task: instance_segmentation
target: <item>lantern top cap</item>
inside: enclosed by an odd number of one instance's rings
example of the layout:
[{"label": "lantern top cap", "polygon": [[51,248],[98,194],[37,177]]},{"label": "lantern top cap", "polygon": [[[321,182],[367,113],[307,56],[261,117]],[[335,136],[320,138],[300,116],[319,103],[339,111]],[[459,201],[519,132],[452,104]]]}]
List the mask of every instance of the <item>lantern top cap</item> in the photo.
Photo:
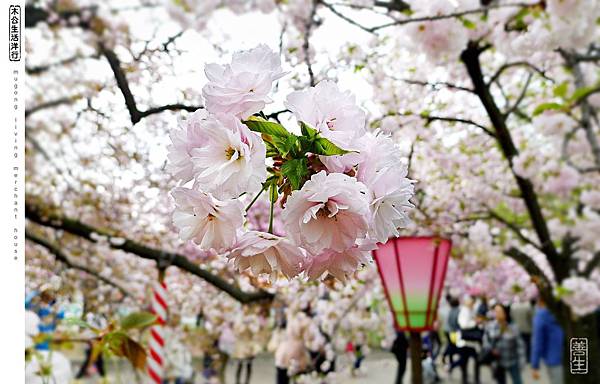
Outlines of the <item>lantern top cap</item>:
[{"label": "lantern top cap", "polygon": [[406,240],[413,239],[417,240],[418,239],[424,239],[422,240],[428,239],[436,241],[441,241],[439,242],[446,241],[452,244],[452,240],[448,238],[442,236],[430,235],[416,235],[414,236],[406,236],[392,237],[387,240],[389,241]]}]

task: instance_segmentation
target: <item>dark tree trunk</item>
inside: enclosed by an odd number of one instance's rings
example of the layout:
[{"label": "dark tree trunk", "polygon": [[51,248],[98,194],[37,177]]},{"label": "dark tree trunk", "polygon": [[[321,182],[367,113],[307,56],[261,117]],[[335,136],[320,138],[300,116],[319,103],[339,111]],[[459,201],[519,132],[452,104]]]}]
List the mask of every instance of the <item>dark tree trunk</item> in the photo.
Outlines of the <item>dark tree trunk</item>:
[{"label": "dark tree trunk", "polygon": [[[598,339],[598,324],[597,313],[585,317],[574,319],[569,316],[561,316],[561,324],[565,332],[565,340],[563,358],[563,365],[566,384],[596,384],[600,383],[600,345]],[[583,338],[587,339],[587,374],[570,374],[571,352],[570,340],[573,338]]]},{"label": "dark tree trunk", "polygon": [[[576,319],[572,317],[570,309],[552,296],[552,284],[548,284],[546,276],[533,264],[528,262],[529,258],[524,254],[515,249],[511,249],[506,253],[522,265],[532,278],[536,278],[538,287],[549,308],[559,320],[565,332],[564,368],[565,382],[569,384],[600,384],[600,359],[598,327],[596,314]],[[461,58],[472,81],[474,93],[478,96],[494,128],[494,136],[503,155],[511,166],[514,157],[518,155],[518,150],[514,143],[506,122],[506,116],[499,109],[489,88],[490,84],[485,82],[479,59],[479,55],[489,47],[481,45],[477,42],[469,42],[468,47],[461,53]],[[529,216],[533,228],[538,238],[540,251],[544,253],[554,273],[556,280],[560,282],[570,276],[570,266],[573,259],[572,253],[566,252],[559,254],[553,242],[534,187],[530,180],[524,178],[513,172],[514,177]],[[571,374],[570,359],[570,342],[571,338],[586,338],[588,346],[587,351],[588,364],[586,374]]]}]

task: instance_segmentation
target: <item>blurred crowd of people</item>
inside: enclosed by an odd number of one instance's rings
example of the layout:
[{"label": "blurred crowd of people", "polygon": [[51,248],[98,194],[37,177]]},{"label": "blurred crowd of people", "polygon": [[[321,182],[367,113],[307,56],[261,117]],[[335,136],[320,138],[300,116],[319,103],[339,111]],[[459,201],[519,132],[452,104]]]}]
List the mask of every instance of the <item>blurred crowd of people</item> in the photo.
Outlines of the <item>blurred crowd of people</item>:
[{"label": "blurred crowd of people", "polygon": [[[448,294],[438,309],[437,329],[423,334],[423,376],[425,384],[441,381],[438,371],[442,366],[448,377],[458,368],[463,383],[480,383],[481,369],[490,369],[492,378],[499,384],[507,383],[508,377],[513,384],[522,384],[525,366],[530,363],[532,379],[539,379],[542,365],[551,384],[563,384],[563,351],[565,340],[564,332],[541,298],[535,301],[514,303],[510,306],[487,300],[485,296],[459,298]],[[330,336],[310,321],[313,311],[309,307],[289,317],[283,307],[276,309],[274,327],[268,324],[268,313],[260,313],[251,328],[239,326],[231,320],[226,320],[217,339],[211,339],[199,331],[211,327],[200,313],[193,328],[183,325],[178,314],[171,314],[165,332],[166,347],[165,383],[183,384],[197,381],[197,376],[202,375],[201,382],[212,383],[223,380],[224,368],[231,360],[235,365],[235,384],[249,384],[251,380],[253,359],[265,349],[274,354],[276,373],[275,381],[279,384],[292,383],[297,375],[314,371],[322,375],[336,370],[336,354],[326,348]],[[36,292],[29,297],[26,306],[32,319],[29,333],[31,350],[38,354],[49,353],[49,338],[38,335],[51,335],[64,315],[51,291]],[[398,361],[396,384],[401,383],[406,369],[409,344],[404,332],[397,332],[391,351]],[[88,343],[84,361],[74,377],[78,379],[91,375],[106,376],[102,354],[92,361],[92,344]],[[353,361],[353,369],[359,370],[364,357],[364,349],[368,347],[366,340],[354,340],[346,345],[346,351]],[[103,316],[87,313],[85,322],[102,330],[108,322]],[[195,368],[194,359],[202,365]],[[65,368],[70,365],[65,358]]]},{"label": "blurred crowd of people", "polygon": [[[436,366],[441,363],[448,376],[458,367],[460,371],[463,383],[480,383],[480,373],[483,368],[490,369],[492,378],[499,384],[505,384],[509,376],[513,384],[522,384],[525,365],[530,364],[532,377],[535,381],[540,378],[540,367],[544,366],[551,384],[563,384],[563,351],[565,339],[564,332],[541,298],[527,302],[518,302],[508,306],[498,302],[488,301],[485,296],[474,297],[466,296],[461,299],[447,294],[445,302],[440,304],[438,315],[438,330],[429,332],[424,336],[423,373],[425,382],[441,382]],[[401,384],[406,365],[406,351],[409,345],[403,332],[399,332],[392,351],[400,363],[396,382]],[[469,374],[469,367],[474,371]]]}]

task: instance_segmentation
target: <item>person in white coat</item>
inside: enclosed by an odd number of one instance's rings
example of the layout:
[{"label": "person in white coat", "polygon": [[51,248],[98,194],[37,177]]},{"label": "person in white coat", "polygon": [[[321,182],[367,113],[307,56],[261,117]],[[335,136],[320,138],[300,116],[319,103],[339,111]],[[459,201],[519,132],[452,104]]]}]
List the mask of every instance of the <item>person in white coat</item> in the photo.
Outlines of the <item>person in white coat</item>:
[{"label": "person in white coat", "polygon": [[458,339],[455,343],[459,349],[460,361],[459,365],[462,372],[462,382],[467,384],[468,378],[468,374],[467,369],[469,360],[473,358],[475,366],[474,375],[476,384],[480,383],[480,370],[478,358],[479,351],[483,334],[483,330],[480,328],[477,316],[474,299],[468,295],[464,299],[458,315],[458,324],[460,329]]}]

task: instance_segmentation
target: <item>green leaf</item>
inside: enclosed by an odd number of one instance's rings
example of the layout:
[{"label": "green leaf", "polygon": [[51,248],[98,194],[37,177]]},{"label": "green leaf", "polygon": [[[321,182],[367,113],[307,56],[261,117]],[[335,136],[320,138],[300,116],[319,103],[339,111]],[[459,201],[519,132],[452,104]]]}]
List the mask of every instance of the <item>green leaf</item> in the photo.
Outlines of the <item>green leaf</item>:
[{"label": "green leaf", "polygon": [[103,341],[106,346],[108,346],[109,350],[117,355],[119,355],[120,350],[121,346],[124,341],[128,337],[127,334],[121,331],[117,331],[106,334]]},{"label": "green leaf", "polygon": [[173,0],[173,3],[177,6],[181,8],[186,12],[191,12],[193,11],[187,3],[186,1],[182,0]]},{"label": "green leaf", "polygon": [[527,7],[523,7],[513,18],[514,23],[510,23],[508,24],[513,24],[508,26],[509,30],[517,30],[519,31],[524,30],[528,27],[527,26],[526,22],[524,21],[525,17],[529,14],[529,8]]},{"label": "green leaf", "polygon": [[594,86],[584,87],[576,89],[569,99],[570,99],[571,102],[576,103],[580,100],[590,95],[590,94],[598,91],[598,87],[599,85]]},{"label": "green leaf", "polygon": [[496,206],[492,211],[504,221],[516,225],[520,227],[526,227],[529,223],[529,216],[524,213],[519,214],[514,212],[505,202],[502,202]]},{"label": "green leaf", "polygon": [[135,328],[143,328],[151,325],[155,323],[157,319],[156,315],[148,312],[135,312],[128,315],[121,320],[121,328],[125,330]]},{"label": "green leaf", "polygon": [[295,159],[286,161],[282,166],[281,170],[283,175],[289,180],[292,190],[296,190],[301,188],[309,173],[308,170],[308,162],[306,158]]},{"label": "green leaf", "polygon": [[265,140],[264,141],[266,148],[266,157],[274,157],[278,155],[279,153],[279,151],[272,141]]},{"label": "green leaf", "polygon": [[412,16],[414,13],[414,11],[409,8],[411,7],[408,7],[404,9],[400,12],[403,14],[407,16]]},{"label": "green leaf", "polygon": [[313,152],[313,145],[314,139],[307,138],[306,136],[301,136],[297,138],[300,145],[300,150],[303,155],[307,152]]},{"label": "green leaf", "polygon": [[464,27],[468,29],[476,29],[476,24],[470,20],[466,18],[460,18],[461,21]]},{"label": "green leaf", "polygon": [[291,134],[283,126],[277,123],[273,122],[267,121],[261,118],[255,116],[251,116],[247,120],[242,122],[250,129],[255,132],[258,132],[273,136],[288,136]]},{"label": "green leaf", "polygon": [[313,147],[313,153],[320,155],[330,156],[335,155],[342,155],[352,152],[340,148],[336,145],[327,139],[325,138],[319,137],[314,140]]},{"label": "green leaf", "polygon": [[553,95],[556,97],[565,98],[568,90],[568,83],[569,82],[565,81],[560,84],[554,87],[553,91]]},{"label": "green leaf", "polygon": [[298,153],[298,137],[292,134],[287,135],[289,136],[272,136],[272,141],[274,146],[282,157],[286,157],[290,153],[295,157]]},{"label": "green leaf", "polygon": [[523,292],[523,288],[518,284],[514,284],[511,286],[511,290],[514,294],[518,294],[522,292]]},{"label": "green leaf", "polygon": [[65,320],[65,322],[67,325],[71,325],[78,326],[84,328],[92,328],[88,323],[83,320],[79,318],[69,318]]},{"label": "green leaf", "polygon": [[564,106],[560,104],[552,102],[548,102],[550,103],[543,103],[539,105],[535,108],[533,112],[533,116],[535,116],[539,115],[545,111],[548,110],[563,110]]},{"label": "green leaf", "polygon": [[567,288],[561,285],[557,285],[554,290],[554,296],[558,299],[560,299],[566,296],[568,296],[572,294],[573,292]]},{"label": "green leaf", "polygon": [[301,128],[301,131],[302,135],[310,139],[313,139],[317,137],[318,133],[318,131],[310,126],[304,122],[300,121],[299,123]]}]

